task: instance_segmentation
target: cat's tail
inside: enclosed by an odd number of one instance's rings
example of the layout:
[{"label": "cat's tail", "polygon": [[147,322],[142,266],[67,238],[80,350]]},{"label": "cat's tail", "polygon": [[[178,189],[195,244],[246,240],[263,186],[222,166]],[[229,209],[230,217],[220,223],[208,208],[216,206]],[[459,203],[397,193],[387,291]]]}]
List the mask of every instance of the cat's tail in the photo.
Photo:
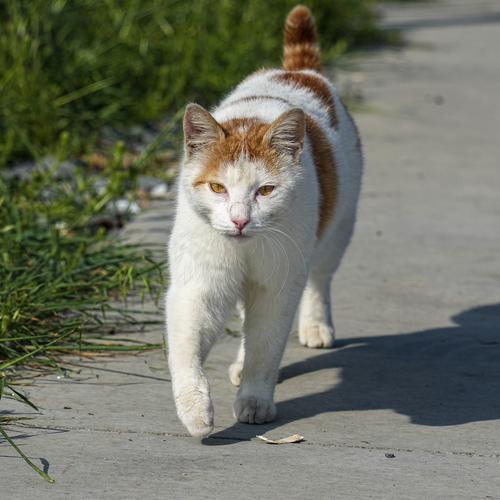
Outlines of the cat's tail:
[{"label": "cat's tail", "polygon": [[315,22],[311,12],[306,6],[298,5],[291,10],[286,19],[284,30],[284,54],[283,67],[288,71],[308,69],[320,70],[320,51],[316,35]]}]

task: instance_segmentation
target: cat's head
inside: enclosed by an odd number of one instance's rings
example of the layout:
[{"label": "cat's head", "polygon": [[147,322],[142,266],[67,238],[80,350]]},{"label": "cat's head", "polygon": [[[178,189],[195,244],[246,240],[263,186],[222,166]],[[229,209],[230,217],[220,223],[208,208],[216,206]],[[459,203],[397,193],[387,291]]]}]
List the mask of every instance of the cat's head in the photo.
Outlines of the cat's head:
[{"label": "cat's head", "polygon": [[184,120],[184,140],[185,152],[183,180],[193,207],[215,230],[229,237],[242,238],[254,235],[270,226],[285,213],[290,204],[294,188],[301,177],[300,158],[304,141],[305,120],[303,111],[297,108],[285,112],[272,123],[265,123],[255,118],[240,118],[218,123],[212,115],[199,105],[189,104],[186,109]]}]

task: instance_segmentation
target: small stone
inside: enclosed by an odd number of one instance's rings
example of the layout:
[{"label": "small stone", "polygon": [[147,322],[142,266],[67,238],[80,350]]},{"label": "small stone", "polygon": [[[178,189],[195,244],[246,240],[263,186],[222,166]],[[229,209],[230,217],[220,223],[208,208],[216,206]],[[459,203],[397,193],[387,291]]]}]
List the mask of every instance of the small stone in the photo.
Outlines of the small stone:
[{"label": "small stone", "polygon": [[147,192],[149,192],[154,188],[157,186],[162,184],[161,180],[157,178],[149,176],[140,176],[138,180],[138,185],[139,189],[141,189]]},{"label": "small stone", "polygon": [[141,212],[140,206],[136,202],[125,199],[119,199],[114,202],[114,208],[118,214],[131,214],[135,215]]},{"label": "small stone", "polygon": [[444,104],[444,97],[441,95],[435,95],[433,98],[433,102],[437,105],[441,105]]},{"label": "small stone", "polygon": [[163,198],[167,196],[169,189],[168,191],[168,186],[166,183],[162,183],[155,186],[151,189],[150,194],[151,198]]}]

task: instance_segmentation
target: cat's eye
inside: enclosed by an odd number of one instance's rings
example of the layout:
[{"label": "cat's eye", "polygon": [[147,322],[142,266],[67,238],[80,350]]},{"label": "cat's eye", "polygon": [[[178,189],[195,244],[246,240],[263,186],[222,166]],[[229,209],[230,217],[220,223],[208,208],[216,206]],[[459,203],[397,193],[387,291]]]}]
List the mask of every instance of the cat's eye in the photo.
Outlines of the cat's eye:
[{"label": "cat's eye", "polygon": [[258,190],[258,194],[262,195],[263,196],[267,196],[272,193],[275,187],[271,185],[263,185],[265,186],[261,186]]},{"label": "cat's eye", "polygon": [[227,191],[226,189],[222,184],[218,183],[210,183],[209,185],[211,190],[216,193],[220,194],[228,192]]}]

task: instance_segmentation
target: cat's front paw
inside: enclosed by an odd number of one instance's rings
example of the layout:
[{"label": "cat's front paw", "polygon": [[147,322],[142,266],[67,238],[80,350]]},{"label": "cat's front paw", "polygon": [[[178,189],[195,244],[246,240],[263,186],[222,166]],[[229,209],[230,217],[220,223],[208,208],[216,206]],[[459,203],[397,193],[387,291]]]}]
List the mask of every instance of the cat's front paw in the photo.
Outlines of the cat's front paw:
[{"label": "cat's front paw", "polygon": [[229,377],[232,384],[238,387],[240,386],[241,380],[241,375],[243,367],[243,363],[238,361],[233,363],[232,363],[229,368]]},{"label": "cat's front paw", "polygon": [[311,348],[327,348],[333,346],[335,338],[333,326],[323,323],[312,323],[301,327],[299,330],[299,340],[301,344]]},{"label": "cat's front paw", "polygon": [[202,384],[189,390],[185,390],[178,394],[175,399],[178,416],[191,435],[195,437],[204,437],[209,435],[213,430],[214,411],[207,384]]},{"label": "cat's front paw", "polygon": [[255,397],[238,397],[235,402],[234,407],[234,415],[237,420],[242,423],[257,424],[262,424],[266,422],[270,422],[274,420],[277,412],[276,407],[272,400],[268,400]]}]

